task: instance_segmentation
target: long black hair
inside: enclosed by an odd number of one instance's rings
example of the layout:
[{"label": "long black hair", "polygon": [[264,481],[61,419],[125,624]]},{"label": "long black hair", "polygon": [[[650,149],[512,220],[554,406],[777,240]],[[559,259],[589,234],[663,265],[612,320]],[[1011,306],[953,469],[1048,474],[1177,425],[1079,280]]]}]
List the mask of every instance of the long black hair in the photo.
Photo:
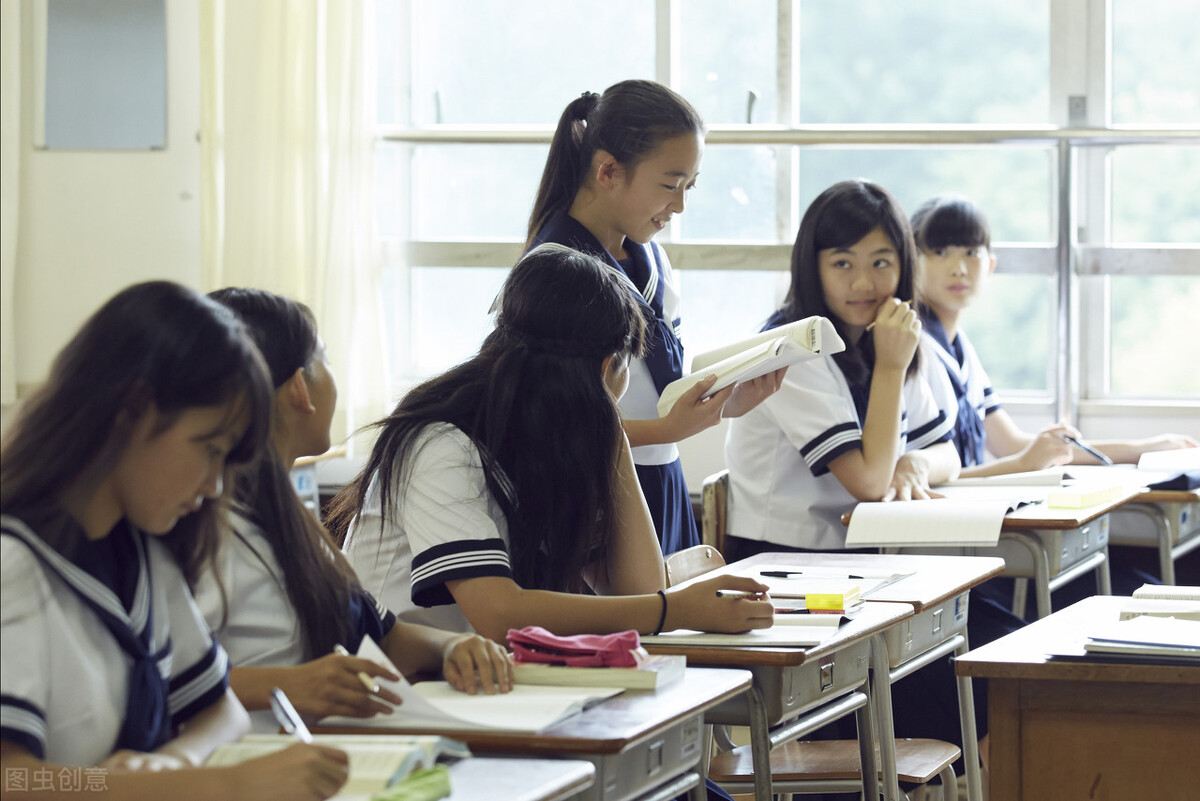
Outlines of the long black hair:
[{"label": "long black hair", "polygon": [[[234,501],[261,530],[282,570],[286,593],[298,616],[306,660],[327,653],[350,638],[349,596],[359,582],[347,561],[320,522],[302,503],[290,481],[288,467],[269,441],[256,470],[241,475],[235,486]],[[267,363],[273,387],[277,390],[300,369],[309,372],[321,346],[313,314],[307,306],[269,291],[241,288],[227,288],[210,293],[210,297],[229,308],[243,321]],[[277,416],[272,425],[281,425]]]},{"label": "long black hair", "polygon": [[[162,430],[187,409],[230,404],[227,426],[245,418],[249,422],[227,457],[227,480],[234,479],[235,468],[255,459],[269,432],[271,389],[262,360],[240,323],[229,310],[188,288],[164,280],[134,285],[117,294],[92,315],[53,361],[48,379],[23,405],[4,437],[0,473],[0,512],[49,521],[38,533],[51,546],[68,557],[84,535],[60,507],[62,494],[73,487],[87,490],[99,483],[121,459],[138,420],[151,409],[162,415]],[[186,578],[193,583],[211,558],[219,542],[226,498],[205,499],[199,511],[182,518],[162,540],[171,548]]]},{"label": "long black hair", "polygon": [[330,527],[342,541],[350,524],[363,507],[371,480],[380,486],[382,519],[402,500],[420,435],[430,424],[449,423],[464,432],[479,449],[488,490],[506,518],[514,578],[521,587],[562,591],[579,591],[583,566],[603,553],[617,526],[612,495],[612,480],[622,428],[617,408],[603,381],[601,366],[605,357],[614,356],[623,364],[643,352],[646,322],[629,286],[616,271],[592,256],[557,245],[542,245],[528,252],[511,271],[501,292],[496,327],[473,358],[410,391],[388,417],[376,424],[380,433],[364,471],[334,499]]},{"label": "long black hair", "polygon": [[687,100],[666,86],[653,81],[634,79],[620,82],[606,89],[601,96],[587,91],[569,104],[560,117],[550,148],[529,222],[525,247],[530,247],[537,233],[554,213],[570,208],[587,177],[596,150],[605,150],[628,170],[634,169],[640,161],[665,140],[687,134],[703,135],[705,128],[700,116]]},{"label": "long black hair", "polygon": [[[898,300],[911,301],[914,295],[915,246],[907,218],[898,202],[886,189],[863,179],[854,179],[837,183],[825,190],[810,204],[801,222],[791,256],[791,284],[777,318],[784,324],[817,314],[829,318],[846,344],[846,351],[832,356],[852,385],[868,383],[873,367],[873,349],[865,341],[851,341],[840,318],[831,312],[825,301],[819,268],[819,252],[826,249],[849,247],[879,226],[896,248],[900,269],[899,281],[895,294]],[[907,374],[912,375],[917,365],[915,354]]]}]

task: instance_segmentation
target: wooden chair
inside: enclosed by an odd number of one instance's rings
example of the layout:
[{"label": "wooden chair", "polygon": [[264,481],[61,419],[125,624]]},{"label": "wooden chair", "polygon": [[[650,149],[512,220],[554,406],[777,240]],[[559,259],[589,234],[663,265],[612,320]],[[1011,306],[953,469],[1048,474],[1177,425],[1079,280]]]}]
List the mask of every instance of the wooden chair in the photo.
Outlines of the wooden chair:
[{"label": "wooden chair", "polygon": [[[784,744],[772,750],[770,759],[773,788],[780,794],[849,791],[862,786],[858,744],[850,740],[833,741],[798,741]],[[702,489],[702,544],[673,554],[666,561],[667,584],[670,586],[726,565],[720,550],[726,533],[728,504],[728,471],[724,470],[705,478]],[[941,740],[923,739],[896,739],[897,776],[902,783],[923,786],[937,776],[941,777],[943,801],[957,801],[957,784],[952,766],[962,753],[959,747]],[[732,793],[753,792],[753,766],[750,746],[734,746],[725,727],[718,727],[713,736],[722,752],[710,759],[708,777]]]}]

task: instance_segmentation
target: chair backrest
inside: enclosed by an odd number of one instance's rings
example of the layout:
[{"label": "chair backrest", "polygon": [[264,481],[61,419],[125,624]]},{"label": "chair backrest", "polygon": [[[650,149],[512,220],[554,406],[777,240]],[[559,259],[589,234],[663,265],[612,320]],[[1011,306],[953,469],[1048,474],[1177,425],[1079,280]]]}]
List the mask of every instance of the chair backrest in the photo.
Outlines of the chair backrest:
[{"label": "chair backrest", "polygon": [[671,554],[665,561],[667,586],[672,586],[725,565],[725,561],[721,554],[713,547],[702,544]]},{"label": "chair backrest", "polygon": [[727,469],[706,477],[702,486],[702,542],[715,548],[723,554],[724,538],[727,532],[727,523],[729,476]]}]

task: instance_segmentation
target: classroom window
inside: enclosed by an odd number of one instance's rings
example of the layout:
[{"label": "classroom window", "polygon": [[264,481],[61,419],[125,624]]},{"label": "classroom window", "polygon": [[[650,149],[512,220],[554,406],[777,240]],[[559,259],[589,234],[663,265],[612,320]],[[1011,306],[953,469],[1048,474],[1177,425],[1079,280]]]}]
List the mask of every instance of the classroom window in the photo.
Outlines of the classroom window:
[{"label": "classroom window", "polygon": [[[1200,83],[1196,83],[1193,31],[1200,27],[1200,5],[1188,0],[1021,0],[991,4],[876,0],[746,0],[733,6],[723,0],[616,0],[602,5],[520,0],[375,0],[378,43],[377,219],[391,310],[396,374],[410,380],[444,369],[472,352],[490,326],[484,312],[524,236],[551,129],[570,99],[630,77],[662,79],[690,99],[711,127],[704,163],[686,210],[658,240],[704,257],[678,259],[687,347],[694,353],[756,329],[788,288],[789,248],[807,203],[833,181],[866,176],[891,190],[909,212],[930,195],[959,191],[985,208],[1001,258],[998,274],[966,325],[1000,392],[1047,403],[1065,381],[1058,375],[1056,241],[1059,235],[1058,145],[1051,139],[1004,137],[1002,132],[1067,126],[1067,94],[1088,90],[1089,127],[1197,126],[1200,122]],[[1198,393],[1169,363],[1173,356],[1137,350],[1139,340],[1189,341],[1185,319],[1162,311],[1194,299],[1200,272],[1177,257],[1161,268],[1162,246],[1200,250],[1200,200],[1185,188],[1200,185],[1200,138],[1170,144],[1074,143],[1077,237],[1082,248],[1151,247],[1130,276],[1109,261],[1078,280],[1088,286],[1080,316],[1093,339],[1081,349],[1084,399],[1155,397],[1193,402]],[[874,133],[871,143],[770,139],[758,134],[820,131]],[[976,128],[999,132],[988,141],[946,143],[939,132]],[[1107,13],[1111,44],[1086,40],[1105,31],[1094,15]],[[911,127],[928,136],[917,145],[903,138]],[[1080,79],[1084,75],[1112,75],[1107,86]],[[718,250],[755,247],[753,259]]]}]

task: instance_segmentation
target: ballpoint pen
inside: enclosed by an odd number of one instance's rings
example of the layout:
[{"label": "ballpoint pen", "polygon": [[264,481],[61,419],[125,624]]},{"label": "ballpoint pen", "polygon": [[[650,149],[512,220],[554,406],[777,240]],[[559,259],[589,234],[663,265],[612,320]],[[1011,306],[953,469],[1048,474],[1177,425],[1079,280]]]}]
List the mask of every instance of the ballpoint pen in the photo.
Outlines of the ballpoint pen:
[{"label": "ballpoint pen", "polygon": [[1110,457],[1070,435],[1065,434],[1061,434],[1062,439],[1076,446],[1095,459],[1105,465],[1113,465],[1114,463]]},{"label": "ballpoint pen", "polygon": [[[782,578],[786,579],[794,577],[798,577],[807,575],[802,571],[768,570],[759,571],[761,576],[771,578]],[[812,576],[809,574],[811,578],[820,579],[828,579],[832,581],[839,581],[844,579],[841,577],[819,576]],[[843,578],[852,580],[863,580],[864,576],[854,575],[847,575]]]},{"label": "ballpoint pen", "polygon": [[[365,671],[360,671],[356,674],[369,693],[377,695],[379,692],[379,686]],[[335,653],[342,656],[350,656],[348,650],[339,643],[333,647]]]},{"label": "ballpoint pen", "polygon": [[276,719],[285,731],[305,743],[313,743],[313,737],[300,716],[283,691],[277,687],[271,689],[271,709]]}]

